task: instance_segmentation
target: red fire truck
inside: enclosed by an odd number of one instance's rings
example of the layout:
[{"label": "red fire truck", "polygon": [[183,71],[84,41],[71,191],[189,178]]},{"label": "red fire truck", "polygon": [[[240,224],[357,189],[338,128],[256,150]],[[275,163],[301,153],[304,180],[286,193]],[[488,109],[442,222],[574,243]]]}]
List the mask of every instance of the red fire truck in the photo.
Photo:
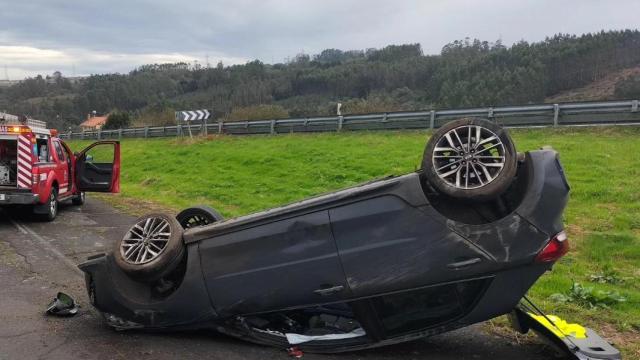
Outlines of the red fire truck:
[{"label": "red fire truck", "polygon": [[119,192],[120,146],[118,141],[100,141],[92,144],[79,153],[73,153],[68,145],[58,138],[56,130],[46,128],[46,122],[0,113],[0,206],[25,205],[32,206],[34,214],[45,221],[52,221],[57,215],[59,202],[69,200],[78,205],[83,205],[85,198],[85,192]]}]

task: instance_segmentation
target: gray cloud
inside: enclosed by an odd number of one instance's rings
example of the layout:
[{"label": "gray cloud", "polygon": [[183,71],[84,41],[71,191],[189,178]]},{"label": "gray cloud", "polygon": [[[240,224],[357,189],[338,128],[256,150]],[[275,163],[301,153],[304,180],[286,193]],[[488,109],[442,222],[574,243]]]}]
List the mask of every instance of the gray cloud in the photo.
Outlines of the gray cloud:
[{"label": "gray cloud", "polygon": [[[48,73],[60,68],[67,73],[74,64],[78,73],[125,72],[147,61],[204,60],[205,54],[209,55],[211,62],[239,63],[256,58],[266,62],[278,62],[299,52],[316,53],[325,48],[358,49],[402,43],[421,43],[426,53],[438,53],[443,45],[453,40],[472,37],[493,41],[500,38],[506,45],[519,40],[537,41],[556,33],[582,33],[610,29],[636,28],[640,3],[636,0],[601,1],[593,0],[549,0],[527,1],[499,0],[474,1],[470,0],[394,1],[367,0],[318,1],[272,0],[254,1],[242,0],[188,1],[148,0],[134,1],[114,0],[110,1],[0,0],[2,19],[0,26],[0,65],[7,65],[12,77],[31,75],[39,72]],[[10,57],[4,50],[12,48]]]}]

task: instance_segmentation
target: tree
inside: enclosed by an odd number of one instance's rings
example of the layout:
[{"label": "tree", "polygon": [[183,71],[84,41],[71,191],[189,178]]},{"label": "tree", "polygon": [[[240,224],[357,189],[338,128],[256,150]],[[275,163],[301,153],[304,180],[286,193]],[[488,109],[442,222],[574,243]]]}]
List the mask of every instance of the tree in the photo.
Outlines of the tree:
[{"label": "tree", "polygon": [[131,122],[130,116],[127,112],[113,111],[109,115],[103,129],[115,129],[126,128],[130,126]]}]

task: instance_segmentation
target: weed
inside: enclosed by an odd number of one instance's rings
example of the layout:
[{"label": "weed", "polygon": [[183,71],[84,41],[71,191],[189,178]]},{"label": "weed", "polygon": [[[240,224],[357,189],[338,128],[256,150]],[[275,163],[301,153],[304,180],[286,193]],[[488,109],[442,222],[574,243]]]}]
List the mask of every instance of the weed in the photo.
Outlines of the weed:
[{"label": "weed", "polygon": [[573,283],[570,289],[565,293],[555,293],[550,296],[550,300],[557,302],[567,302],[574,303],[580,306],[592,309],[599,308],[608,308],[619,303],[628,301],[627,299],[616,291],[595,290],[593,287],[584,287],[579,283]]}]

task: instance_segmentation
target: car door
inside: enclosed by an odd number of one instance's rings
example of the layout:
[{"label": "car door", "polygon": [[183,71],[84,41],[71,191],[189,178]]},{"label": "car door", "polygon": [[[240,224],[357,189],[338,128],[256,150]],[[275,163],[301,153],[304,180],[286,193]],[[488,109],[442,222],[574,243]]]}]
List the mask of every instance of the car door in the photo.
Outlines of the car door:
[{"label": "car door", "polygon": [[360,297],[408,289],[460,279],[481,274],[495,267],[495,262],[485,253],[462,237],[448,229],[445,223],[439,221],[429,214],[428,207],[416,208],[397,196],[386,195],[357,202],[334,208],[329,210],[333,232],[347,280],[353,296]]},{"label": "car door", "polygon": [[75,166],[75,178],[76,186],[79,191],[96,192],[103,192],[118,193],[120,189],[120,145],[118,141],[101,141],[92,144],[80,152],[76,153]]},{"label": "car door", "polygon": [[271,311],[308,305],[339,301],[348,297],[349,293],[329,224],[328,212],[325,210],[274,221],[262,220],[262,224],[253,223],[237,228],[231,228],[225,233],[203,240],[199,244],[202,270],[213,305],[221,316]]}]

